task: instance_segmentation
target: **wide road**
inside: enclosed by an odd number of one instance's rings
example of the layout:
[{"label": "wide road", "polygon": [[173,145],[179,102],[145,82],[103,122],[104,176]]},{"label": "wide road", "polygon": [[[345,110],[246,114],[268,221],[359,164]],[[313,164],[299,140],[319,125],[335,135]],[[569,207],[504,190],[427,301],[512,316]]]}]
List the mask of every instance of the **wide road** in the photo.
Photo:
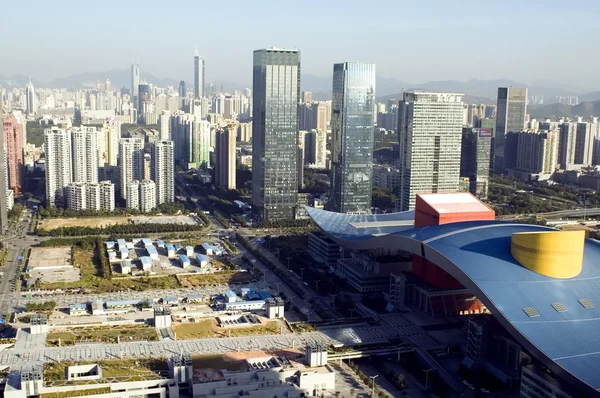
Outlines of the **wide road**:
[{"label": "wide road", "polygon": [[[534,215],[543,217],[547,219],[570,218],[586,218],[598,216],[600,215],[600,208],[586,208],[588,209],[566,210],[552,212],[540,213],[532,214]],[[509,220],[521,218],[528,215],[518,214],[520,215],[507,215],[499,217],[499,219]]]},{"label": "wide road", "polygon": [[7,236],[2,239],[3,244],[10,249],[10,254],[6,265],[2,270],[4,273],[0,281],[0,316],[7,316],[12,310],[13,305],[17,302],[19,285],[20,283],[18,275],[19,265],[18,256],[24,256],[31,245],[35,243],[34,237],[27,235],[30,225],[30,210],[26,209],[23,213],[23,217],[19,222],[15,228],[8,231]]},{"label": "wide road", "polygon": [[290,333],[272,335],[200,339],[171,341],[173,340],[124,342],[117,344],[84,344],[66,347],[44,347],[43,335],[30,335],[24,330],[20,331],[15,349],[0,351],[0,366],[17,366],[34,363],[43,363],[51,361],[82,361],[129,358],[164,357],[182,353],[199,354],[220,354],[239,351],[269,351],[295,348],[302,349],[309,343],[319,343],[327,345],[390,344],[390,340],[400,339],[409,345],[430,348],[440,347],[439,343],[419,327],[412,324],[400,315],[390,314],[382,317],[380,326],[374,326],[364,323],[351,326],[342,326],[326,328],[317,331],[300,334]]}]

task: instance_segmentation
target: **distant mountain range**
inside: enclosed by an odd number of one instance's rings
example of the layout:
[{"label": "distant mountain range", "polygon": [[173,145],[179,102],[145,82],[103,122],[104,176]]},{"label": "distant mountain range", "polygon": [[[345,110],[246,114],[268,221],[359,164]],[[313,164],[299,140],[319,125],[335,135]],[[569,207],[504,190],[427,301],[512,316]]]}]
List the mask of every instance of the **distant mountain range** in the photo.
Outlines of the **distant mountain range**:
[{"label": "distant mountain range", "polygon": [[[474,79],[463,82],[454,80],[434,81],[418,84],[402,81],[392,78],[378,76],[376,83],[377,100],[384,102],[391,98],[400,99],[402,90],[420,89],[444,92],[459,92],[465,94],[464,101],[468,103],[474,103],[495,104],[498,87],[529,87],[529,95],[561,96],[578,95],[581,101],[593,101],[600,100],[600,91],[585,93],[578,86],[576,91],[559,82],[545,81],[540,81],[530,85],[510,80],[501,79],[497,80],[480,80]],[[114,88],[130,87],[130,69],[104,71],[78,74],[45,82],[32,79],[32,83],[37,87],[58,88],[94,88],[97,81],[103,82],[108,78]],[[331,90],[332,80],[331,76],[317,76],[309,74],[303,74],[301,78],[301,89],[311,91],[315,100],[331,100]],[[7,88],[24,87],[30,78],[23,75],[4,76],[0,74],[0,85]],[[180,82],[174,79],[160,78],[142,71],[140,78],[160,87],[177,86]],[[251,87],[251,83],[242,84],[224,80],[211,82],[219,88],[222,86],[225,91],[241,90]],[[187,87],[192,87],[192,82],[186,82]]]},{"label": "distant mountain range", "polygon": [[541,119],[549,118],[553,119],[582,117],[586,119],[592,116],[600,117],[600,100],[594,101],[586,101],[576,105],[572,106],[561,104],[551,104],[543,106],[532,106],[527,109],[532,118]]}]

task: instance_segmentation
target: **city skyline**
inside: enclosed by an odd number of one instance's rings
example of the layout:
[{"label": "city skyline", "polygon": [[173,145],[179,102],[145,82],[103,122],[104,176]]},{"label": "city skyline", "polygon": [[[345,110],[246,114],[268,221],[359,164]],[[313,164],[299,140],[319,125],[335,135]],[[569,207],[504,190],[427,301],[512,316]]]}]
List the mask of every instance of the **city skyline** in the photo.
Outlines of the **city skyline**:
[{"label": "city skyline", "polygon": [[[562,44],[569,46],[573,52],[586,52],[599,36],[593,18],[599,6],[591,1],[581,2],[567,10],[558,7],[558,2],[545,2],[543,7],[511,1],[500,4],[477,4],[470,2],[437,5],[435,15],[423,4],[406,5],[384,2],[365,8],[356,2],[344,2],[344,19],[337,19],[335,24],[323,23],[335,16],[340,3],[317,4],[309,1],[301,6],[290,5],[260,13],[261,5],[243,5],[227,10],[228,26],[226,34],[220,35],[218,40],[202,40],[192,24],[186,24],[178,9],[145,7],[148,17],[159,10],[163,29],[147,29],[143,35],[135,34],[136,24],[124,24],[118,29],[104,31],[78,17],[86,11],[85,4],[72,3],[69,8],[52,4],[37,4],[37,13],[29,13],[24,4],[11,4],[11,10],[15,15],[27,14],[30,30],[28,35],[0,45],[0,51],[8,55],[1,73],[8,76],[20,74],[46,80],[89,71],[120,69],[137,59],[151,74],[191,81],[193,71],[189,60],[197,46],[199,54],[207,61],[207,81],[228,79],[242,83],[251,81],[250,67],[252,50],[273,45],[298,48],[304,55],[304,72],[319,76],[329,75],[330,64],[346,59],[377,63],[381,76],[416,82],[446,79],[456,80],[510,78],[528,83],[538,80],[548,80],[582,86],[595,85],[595,71],[600,61],[591,54],[587,62],[576,66],[558,58],[549,64],[544,57],[530,57],[532,52],[551,51]],[[411,39],[402,42],[403,52],[420,51],[424,66],[417,69],[403,66],[395,51],[390,51],[389,36],[408,35]],[[119,11],[119,21],[137,15],[135,5],[109,2],[98,10],[94,17],[109,20]],[[202,7],[203,29],[212,30],[222,13],[216,6],[186,3],[186,15],[197,15],[194,11]],[[555,18],[558,11],[563,21],[573,20],[568,29],[552,30],[544,29],[544,35],[529,35],[523,38],[523,29],[535,32],[538,27],[547,27],[548,18]],[[467,38],[478,49],[475,58],[450,50],[455,39]],[[65,42],[83,48],[93,42],[98,49],[97,56],[82,57],[76,52],[64,53]],[[306,29],[289,29],[289,14],[299,22],[305,20],[320,27],[320,35],[306,34]],[[69,25],[47,32],[42,21],[54,15],[69,19]],[[171,26],[171,15],[180,30],[177,41],[168,41],[163,32]],[[19,31],[20,20],[14,17],[2,25],[1,32]],[[482,34],[502,28],[503,35]],[[48,57],[53,58],[53,68],[46,68]],[[439,66],[439,58],[445,59],[443,71]],[[486,59],[484,69],[476,59]],[[161,57],[156,58],[156,48],[161,48]],[[334,38],[329,41],[321,40],[323,35]],[[62,57],[52,57],[59,49]],[[528,62],[513,62],[516,57]],[[241,44],[238,36],[248,38]],[[359,22],[365,28],[354,29]],[[236,48],[226,53],[222,48]]]}]

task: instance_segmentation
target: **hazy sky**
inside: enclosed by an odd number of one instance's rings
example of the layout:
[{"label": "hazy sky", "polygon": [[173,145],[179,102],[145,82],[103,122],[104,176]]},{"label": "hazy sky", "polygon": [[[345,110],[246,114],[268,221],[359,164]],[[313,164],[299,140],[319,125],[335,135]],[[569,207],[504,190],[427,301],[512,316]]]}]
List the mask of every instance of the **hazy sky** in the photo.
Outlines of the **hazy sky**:
[{"label": "hazy sky", "polygon": [[596,0],[503,0],[499,1],[443,0],[432,1],[422,0],[313,0],[295,1],[283,0],[175,1],[153,0],[43,0],[17,1],[1,0],[0,13],[7,16],[0,25],[0,73],[29,75],[44,80],[85,72],[93,72],[128,68],[133,58],[139,58],[142,71],[161,77],[191,80],[194,46],[205,57],[207,80],[228,80],[241,83],[251,83],[252,50],[268,47],[298,47],[301,51],[303,72],[329,77],[334,62],[365,61],[376,63],[378,75],[415,83],[433,80],[455,80],[504,78],[530,83],[541,78],[569,84],[596,86],[600,69],[600,2]]}]

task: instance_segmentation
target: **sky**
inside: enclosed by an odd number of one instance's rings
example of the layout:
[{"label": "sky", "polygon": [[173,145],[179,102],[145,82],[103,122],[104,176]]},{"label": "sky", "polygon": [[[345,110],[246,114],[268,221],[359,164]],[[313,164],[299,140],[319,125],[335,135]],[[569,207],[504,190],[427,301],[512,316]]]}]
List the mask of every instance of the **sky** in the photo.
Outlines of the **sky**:
[{"label": "sky", "polygon": [[142,70],[158,77],[192,80],[194,47],[205,58],[207,81],[226,80],[246,84],[251,82],[252,50],[274,46],[297,48],[301,51],[302,72],[318,76],[330,76],[334,62],[354,61],[375,62],[379,76],[415,83],[438,80],[509,79],[530,84],[539,80],[554,81],[566,86],[596,87],[600,68],[600,2],[596,0],[518,0],[486,1],[448,0],[313,0],[295,1],[285,0],[175,1],[153,0],[46,0],[0,1],[0,14],[9,15],[0,25],[0,75],[21,74],[45,81],[74,74],[128,68],[133,59],[138,59]]}]

